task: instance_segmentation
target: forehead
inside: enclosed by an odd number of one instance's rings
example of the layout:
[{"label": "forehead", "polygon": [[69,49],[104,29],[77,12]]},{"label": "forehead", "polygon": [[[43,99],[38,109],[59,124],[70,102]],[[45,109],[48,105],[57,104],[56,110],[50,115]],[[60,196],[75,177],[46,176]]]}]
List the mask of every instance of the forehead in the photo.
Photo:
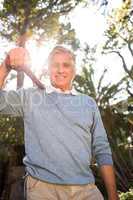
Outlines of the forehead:
[{"label": "forehead", "polygon": [[70,50],[64,47],[60,46],[56,46],[51,52],[48,57],[48,62],[50,62],[54,59],[56,58],[56,59],[60,57],[61,58],[71,60],[73,60],[74,64],[75,62],[75,57],[74,53]]},{"label": "forehead", "polygon": [[71,66],[74,67],[75,65],[75,63],[71,54],[66,52],[57,52],[53,54],[50,59],[48,63],[48,65],[49,67],[54,64],[59,64],[60,65],[61,64],[66,65],[66,64]]},{"label": "forehead", "polygon": [[50,60],[53,61],[61,61],[59,60],[63,61],[62,60],[66,61],[70,62],[69,61],[72,62],[70,61],[74,61],[71,54],[66,52],[57,52],[52,55]]}]

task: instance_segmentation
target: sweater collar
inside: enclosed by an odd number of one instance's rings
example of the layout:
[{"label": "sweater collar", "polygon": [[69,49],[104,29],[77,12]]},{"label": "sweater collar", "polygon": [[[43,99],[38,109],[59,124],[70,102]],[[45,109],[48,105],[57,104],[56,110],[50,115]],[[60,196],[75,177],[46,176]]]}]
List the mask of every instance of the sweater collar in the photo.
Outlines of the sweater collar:
[{"label": "sweater collar", "polygon": [[54,86],[50,85],[45,87],[46,89],[46,93],[51,94],[49,93],[55,92],[59,93],[66,94],[78,95],[78,93],[73,87],[71,90],[61,91],[61,89],[59,88],[55,88]]}]

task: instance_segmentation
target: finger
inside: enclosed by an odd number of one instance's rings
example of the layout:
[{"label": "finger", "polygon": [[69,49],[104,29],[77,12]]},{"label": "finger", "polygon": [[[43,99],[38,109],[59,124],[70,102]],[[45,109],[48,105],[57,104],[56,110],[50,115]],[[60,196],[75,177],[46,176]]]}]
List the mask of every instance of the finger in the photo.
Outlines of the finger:
[{"label": "finger", "polygon": [[11,66],[17,66],[15,67],[20,66],[22,67],[23,66],[27,66],[31,64],[31,61],[30,56],[27,50],[21,47],[17,47],[19,48],[15,48],[9,51],[11,52],[9,52],[10,62]]}]

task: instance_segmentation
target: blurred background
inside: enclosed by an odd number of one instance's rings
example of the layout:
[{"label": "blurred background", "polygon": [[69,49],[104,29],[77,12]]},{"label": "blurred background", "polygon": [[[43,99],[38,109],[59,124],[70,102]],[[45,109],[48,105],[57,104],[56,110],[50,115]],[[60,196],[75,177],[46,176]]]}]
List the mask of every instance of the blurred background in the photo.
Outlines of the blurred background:
[{"label": "blurred background", "polygon": [[[47,57],[52,48],[58,44],[62,44],[74,51],[77,59],[76,68],[77,66],[77,74],[73,84],[76,90],[91,96],[95,99],[99,107],[108,136],[112,151],[117,181],[117,187],[121,200],[129,200],[133,199],[133,1],[131,0],[38,0],[19,0],[0,0],[0,62],[2,62],[10,49],[18,46],[27,48],[30,54],[32,62],[31,69],[36,75],[45,85],[49,85],[49,78],[47,72]],[[23,119],[16,117],[4,116],[0,116],[0,200],[19,200],[23,199],[23,179],[21,178],[24,174],[24,168],[22,161],[24,154],[24,138]],[[8,77],[5,86],[6,90],[32,87],[34,83],[22,72],[11,72]],[[97,168],[97,164],[94,159],[92,164],[92,168],[96,178],[96,183],[107,200],[107,195],[104,186]]]}]

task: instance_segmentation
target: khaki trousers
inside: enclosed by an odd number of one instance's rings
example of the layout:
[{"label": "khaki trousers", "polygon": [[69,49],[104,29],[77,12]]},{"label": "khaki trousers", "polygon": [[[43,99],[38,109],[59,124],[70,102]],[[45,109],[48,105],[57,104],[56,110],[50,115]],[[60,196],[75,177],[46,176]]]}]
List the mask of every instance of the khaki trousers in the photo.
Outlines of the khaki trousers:
[{"label": "khaki trousers", "polygon": [[80,185],[65,185],[53,184],[45,182],[43,182],[31,177],[32,176],[28,176],[26,179],[26,192],[27,200],[104,200],[104,199],[101,193],[96,186],[97,185],[92,184]]}]

